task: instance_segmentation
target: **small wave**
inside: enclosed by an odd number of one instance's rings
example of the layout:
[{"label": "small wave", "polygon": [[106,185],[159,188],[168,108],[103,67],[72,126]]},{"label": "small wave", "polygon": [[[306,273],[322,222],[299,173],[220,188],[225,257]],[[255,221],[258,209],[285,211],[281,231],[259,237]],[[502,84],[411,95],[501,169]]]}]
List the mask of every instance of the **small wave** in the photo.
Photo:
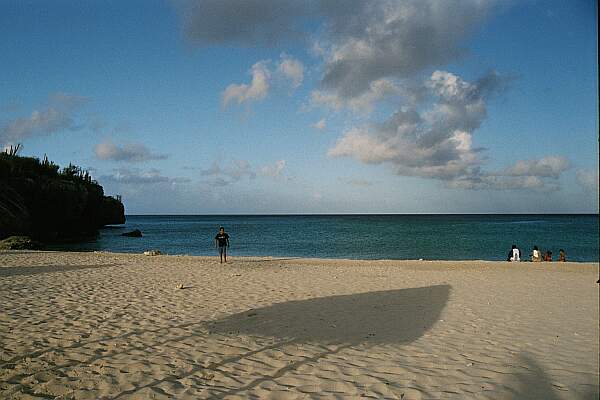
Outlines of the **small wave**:
[{"label": "small wave", "polygon": [[509,221],[495,222],[491,222],[491,224],[498,225],[518,224],[540,224],[549,222],[546,220],[528,220],[526,221]]}]

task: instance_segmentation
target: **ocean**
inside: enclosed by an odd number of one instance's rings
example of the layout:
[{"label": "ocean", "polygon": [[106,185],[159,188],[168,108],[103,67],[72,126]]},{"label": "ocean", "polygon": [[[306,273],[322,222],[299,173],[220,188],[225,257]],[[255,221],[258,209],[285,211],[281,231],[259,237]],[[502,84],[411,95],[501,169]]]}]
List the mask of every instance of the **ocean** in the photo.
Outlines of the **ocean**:
[{"label": "ocean", "polygon": [[[102,228],[97,238],[84,242],[51,246],[56,250],[102,251],[138,253],[155,248],[166,254],[193,255],[215,255],[214,238],[220,226],[224,226],[230,237],[229,256],[258,256],[375,259],[476,260],[504,260],[513,243],[521,249],[522,257],[528,257],[535,244],[543,251],[552,250],[555,261],[561,248],[565,250],[569,261],[599,261],[599,215],[554,215],[262,215],[232,215],[226,216],[204,215],[159,215],[153,216],[129,215],[125,225]],[[121,233],[139,228],[144,235],[140,238],[122,237]]]}]

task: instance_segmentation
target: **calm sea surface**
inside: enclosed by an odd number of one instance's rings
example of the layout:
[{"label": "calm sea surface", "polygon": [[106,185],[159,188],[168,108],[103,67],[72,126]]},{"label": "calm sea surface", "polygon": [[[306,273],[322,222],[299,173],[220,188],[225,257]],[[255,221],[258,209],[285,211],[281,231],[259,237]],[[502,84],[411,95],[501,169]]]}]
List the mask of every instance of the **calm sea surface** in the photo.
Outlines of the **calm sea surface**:
[{"label": "calm sea surface", "polygon": [[[466,260],[471,259],[504,260],[513,242],[519,246],[524,256],[528,256],[534,244],[543,250],[551,250],[556,260],[560,248],[565,249],[569,261],[599,261],[598,215],[300,215],[278,216],[141,216],[129,215],[124,226],[103,228],[95,240],[82,243],[56,246],[55,249],[78,250],[94,250],[135,253],[155,248],[168,254],[215,255],[214,238],[219,227],[224,226],[231,237],[229,255],[234,256],[280,256],[367,259],[411,259]],[[140,228],[143,238],[122,237],[121,233]]]}]

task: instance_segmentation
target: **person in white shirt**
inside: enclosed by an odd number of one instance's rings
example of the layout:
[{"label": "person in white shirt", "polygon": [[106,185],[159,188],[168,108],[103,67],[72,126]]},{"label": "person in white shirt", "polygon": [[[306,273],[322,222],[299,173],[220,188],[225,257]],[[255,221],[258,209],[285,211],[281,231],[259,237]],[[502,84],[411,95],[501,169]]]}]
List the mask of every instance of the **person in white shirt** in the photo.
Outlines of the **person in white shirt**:
[{"label": "person in white shirt", "polygon": [[541,260],[541,253],[536,245],[535,247],[534,245],[531,257],[531,261],[534,262],[540,262]]},{"label": "person in white shirt", "polygon": [[513,244],[512,247],[512,248],[509,252],[507,260],[513,262],[520,261],[520,255],[521,255],[520,251],[517,247],[517,246]]}]

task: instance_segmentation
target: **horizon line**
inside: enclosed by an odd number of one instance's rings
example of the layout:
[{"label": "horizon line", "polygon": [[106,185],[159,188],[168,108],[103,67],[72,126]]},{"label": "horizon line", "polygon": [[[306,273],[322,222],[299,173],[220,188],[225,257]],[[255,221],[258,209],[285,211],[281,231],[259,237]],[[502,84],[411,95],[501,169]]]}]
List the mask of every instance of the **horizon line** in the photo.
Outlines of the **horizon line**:
[{"label": "horizon line", "polygon": [[599,212],[550,212],[546,213],[536,212],[524,212],[498,213],[491,212],[487,213],[233,213],[229,214],[217,213],[195,214],[182,213],[166,214],[156,214],[144,213],[124,214],[127,216],[350,216],[373,215],[409,215],[413,216],[424,215],[591,215],[600,216]]}]

